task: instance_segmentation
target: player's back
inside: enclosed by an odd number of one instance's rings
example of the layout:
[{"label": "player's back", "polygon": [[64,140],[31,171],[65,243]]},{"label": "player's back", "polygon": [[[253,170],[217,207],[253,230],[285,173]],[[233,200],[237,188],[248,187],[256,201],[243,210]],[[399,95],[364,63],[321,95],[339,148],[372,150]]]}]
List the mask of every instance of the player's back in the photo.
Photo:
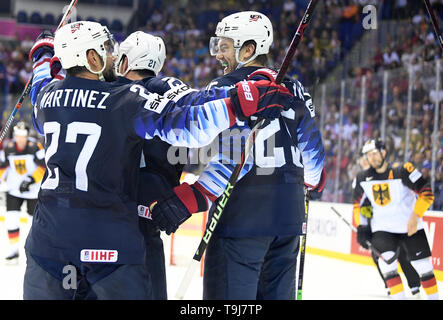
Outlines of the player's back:
[{"label": "player's back", "polygon": [[[116,250],[112,258],[121,263],[140,263],[142,248],[137,223],[136,197],[142,140],[136,133],[134,127],[134,120],[137,109],[137,95],[129,91],[131,87],[67,76],[66,80],[54,82],[46,86],[39,94],[36,105],[35,124],[38,131],[45,134],[47,170],[42,183],[34,222],[27,245],[31,253],[42,256],[54,257],[57,251],[52,248],[63,249],[62,259],[78,262],[81,250],[98,249]],[[82,256],[85,263],[89,259]]]}]

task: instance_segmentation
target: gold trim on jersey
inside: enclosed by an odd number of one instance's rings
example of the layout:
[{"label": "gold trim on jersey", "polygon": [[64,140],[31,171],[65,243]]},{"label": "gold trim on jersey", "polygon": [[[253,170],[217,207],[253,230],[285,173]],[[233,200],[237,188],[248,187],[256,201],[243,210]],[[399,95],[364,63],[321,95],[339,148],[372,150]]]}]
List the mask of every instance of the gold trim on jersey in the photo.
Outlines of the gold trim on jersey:
[{"label": "gold trim on jersey", "polygon": [[374,200],[379,206],[384,206],[388,205],[391,201],[390,189],[389,188],[389,183],[383,183],[379,184],[376,184],[372,185],[372,189]]}]

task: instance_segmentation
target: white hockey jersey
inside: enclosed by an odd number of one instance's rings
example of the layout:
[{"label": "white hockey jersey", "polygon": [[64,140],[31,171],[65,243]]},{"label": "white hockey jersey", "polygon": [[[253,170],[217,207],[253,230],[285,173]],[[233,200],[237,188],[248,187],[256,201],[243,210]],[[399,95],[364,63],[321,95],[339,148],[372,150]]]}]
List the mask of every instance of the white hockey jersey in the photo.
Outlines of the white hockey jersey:
[{"label": "white hockey jersey", "polygon": [[[422,216],[432,203],[434,198],[429,182],[422,175],[412,164],[408,162],[401,166],[388,167],[386,171],[382,174],[378,173],[372,168],[358,174],[353,183],[353,189],[354,215],[360,215],[360,207],[365,198],[369,200],[372,206],[372,217],[369,219],[372,232],[383,231],[394,233],[408,233],[408,222],[411,215],[414,212],[420,216],[417,225],[418,230],[423,229],[423,225]],[[361,224],[367,224],[366,217],[361,216]]]},{"label": "white hockey jersey", "polygon": [[[29,138],[26,146],[23,150],[19,150],[14,140],[7,141],[4,145],[4,149],[0,151],[0,176],[6,179],[7,192],[13,196],[26,199],[37,199],[40,184],[46,169],[44,161],[44,155],[45,157],[43,146],[33,138]],[[29,191],[24,192],[20,192],[20,186],[22,182],[29,178],[30,176],[36,181],[29,186]]]}]

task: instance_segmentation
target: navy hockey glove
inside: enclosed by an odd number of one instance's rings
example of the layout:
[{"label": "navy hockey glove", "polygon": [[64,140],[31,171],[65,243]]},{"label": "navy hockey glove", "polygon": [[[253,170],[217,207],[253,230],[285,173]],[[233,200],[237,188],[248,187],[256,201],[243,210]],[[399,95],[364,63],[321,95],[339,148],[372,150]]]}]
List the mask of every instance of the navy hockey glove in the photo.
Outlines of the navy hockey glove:
[{"label": "navy hockey glove", "polygon": [[369,225],[359,225],[357,228],[357,241],[360,245],[361,246],[366,249],[369,249],[368,243],[366,243],[371,241],[372,235],[371,229]]},{"label": "navy hockey glove", "polygon": [[35,179],[31,176],[27,176],[24,181],[21,183],[19,189],[21,193],[29,191],[30,185],[34,183],[35,183]]},{"label": "navy hockey glove", "polygon": [[304,185],[308,188],[307,193],[307,198],[310,200],[318,200],[321,198],[323,190],[324,189],[327,177],[327,175],[325,170],[323,167],[321,174],[320,180],[316,187],[312,187],[306,184]]},{"label": "navy hockey glove", "polygon": [[30,51],[29,56],[29,60],[33,62],[37,61],[43,54],[48,53],[52,56],[54,55],[54,35],[51,31],[47,30],[45,30],[37,37],[36,41]]},{"label": "navy hockey glove", "polygon": [[191,185],[184,183],[176,187],[164,198],[150,205],[153,224],[156,224],[161,231],[165,231],[168,235],[175,232],[179,226],[187,220],[194,213],[207,211],[208,207],[207,194],[198,183]]},{"label": "navy hockey glove", "polygon": [[295,102],[295,99],[288,89],[283,86],[267,80],[261,80],[259,81],[242,81],[236,84],[235,88],[234,88],[229,91],[230,98],[236,115],[239,120],[245,121],[252,115],[268,119],[279,118],[281,111],[290,109]]}]

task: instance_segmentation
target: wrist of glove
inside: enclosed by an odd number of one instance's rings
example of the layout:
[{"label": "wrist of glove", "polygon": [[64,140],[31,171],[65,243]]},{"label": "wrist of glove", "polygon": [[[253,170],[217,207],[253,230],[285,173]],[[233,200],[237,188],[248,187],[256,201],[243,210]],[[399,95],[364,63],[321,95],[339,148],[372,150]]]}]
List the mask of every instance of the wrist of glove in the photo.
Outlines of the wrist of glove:
[{"label": "wrist of glove", "polygon": [[325,169],[326,168],[323,168],[321,174],[319,183],[314,187],[311,186],[305,183],[305,185],[308,189],[307,192],[307,196],[309,200],[318,200],[321,198],[323,190],[325,186],[327,175]]},{"label": "wrist of glove", "polygon": [[270,69],[266,68],[262,68],[255,71],[248,76],[248,80],[257,80],[255,81],[264,80],[275,81],[277,74],[276,72]]},{"label": "wrist of glove", "polygon": [[229,91],[230,99],[234,109],[235,114],[240,121],[245,121],[252,115],[268,119],[278,118],[283,110],[289,110],[295,101],[294,96],[290,93],[288,89],[283,86],[267,80],[261,80],[259,81],[242,81],[236,84],[234,88]]},{"label": "wrist of glove", "polygon": [[50,65],[50,69],[51,77],[54,78],[58,75],[59,75],[60,71],[62,70],[62,66],[60,61],[58,57],[54,56],[51,58]]},{"label": "wrist of glove", "polygon": [[157,203],[150,206],[152,220],[154,224],[156,224],[161,231],[165,231],[168,235],[175,232],[181,224],[185,222],[193,213],[202,212],[208,210],[208,202],[199,185],[198,184],[190,185],[186,183],[183,183],[172,190],[165,198],[158,201]]},{"label": "wrist of glove", "polygon": [[369,247],[367,243],[369,241],[370,243],[372,236],[372,234],[371,229],[369,225],[359,225],[357,228],[357,241],[360,245],[361,246],[366,249],[369,249]]},{"label": "wrist of glove", "polygon": [[360,211],[361,215],[367,218],[368,219],[372,218],[373,213],[372,206],[362,206],[360,209]]},{"label": "wrist of glove", "polygon": [[29,60],[33,62],[34,62],[40,59],[43,55],[47,53],[48,54],[52,57],[54,54],[54,35],[51,31],[47,30],[45,30],[38,36],[36,41],[30,51],[29,56]]},{"label": "wrist of glove", "polygon": [[21,193],[29,191],[30,187],[31,184],[35,183],[35,179],[31,176],[28,176],[20,185],[19,189]]}]

